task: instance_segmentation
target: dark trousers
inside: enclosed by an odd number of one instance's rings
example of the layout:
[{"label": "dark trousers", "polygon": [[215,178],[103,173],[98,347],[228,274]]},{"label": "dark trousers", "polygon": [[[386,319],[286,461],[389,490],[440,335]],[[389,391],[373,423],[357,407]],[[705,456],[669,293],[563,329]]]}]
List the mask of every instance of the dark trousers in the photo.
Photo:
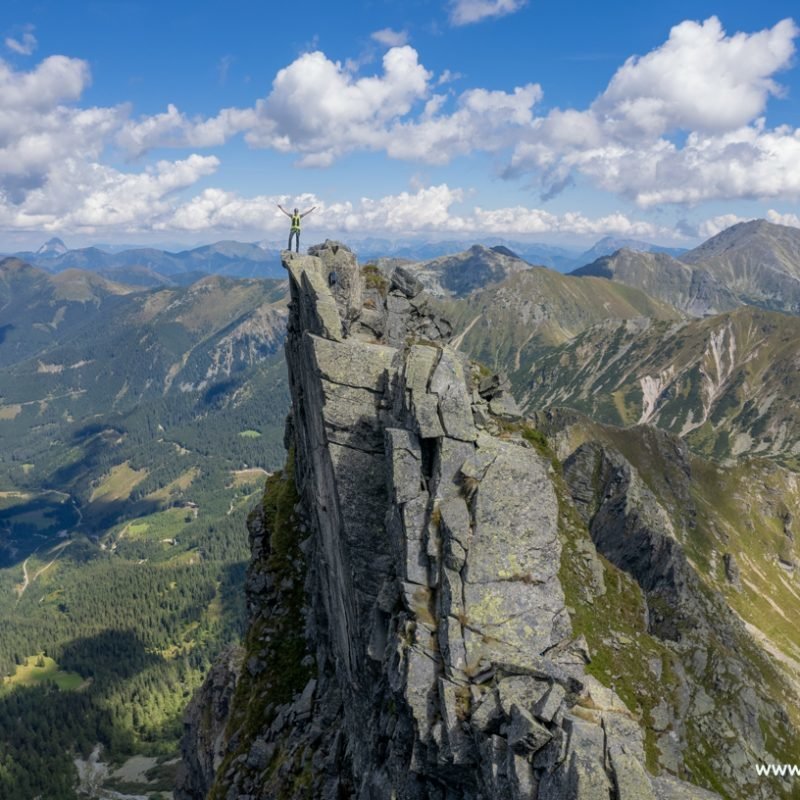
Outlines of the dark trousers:
[{"label": "dark trousers", "polygon": [[295,243],[296,245],[296,252],[300,253],[299,252],[300,229],[291,229],[289,237],[288,250],[291,251],[292,245],[292,238],[296,237]]}]

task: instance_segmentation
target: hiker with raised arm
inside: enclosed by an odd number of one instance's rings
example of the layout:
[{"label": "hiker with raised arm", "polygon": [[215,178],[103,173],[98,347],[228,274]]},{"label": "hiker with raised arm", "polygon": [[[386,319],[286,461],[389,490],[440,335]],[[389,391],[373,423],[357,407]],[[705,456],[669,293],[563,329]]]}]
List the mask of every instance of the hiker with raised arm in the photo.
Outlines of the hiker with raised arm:
[{"label": "hiker with raised arm", "polygon": [[291,225],[289,237],[288,250],[291,251],[292,242],[292,238],[295,237],[295,244],[296,248],[295,252],[299,253],[299,244],[301,225],[301,219],[315,210],[315,206],[301,214],[297,208],[294,208],[293,213],[290,213],[279,204],[277,204],[278,208],[291,219]]}]

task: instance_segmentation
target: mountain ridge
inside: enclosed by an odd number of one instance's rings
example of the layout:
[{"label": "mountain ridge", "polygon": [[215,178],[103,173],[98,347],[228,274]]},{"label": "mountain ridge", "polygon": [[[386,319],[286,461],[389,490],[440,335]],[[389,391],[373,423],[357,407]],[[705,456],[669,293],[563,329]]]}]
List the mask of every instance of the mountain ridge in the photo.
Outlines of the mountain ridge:
[{"label": "mountain ridge", "polygon": [[723,315],[681,322],[609,321],[583,331],[570,341],[544,355],[523,374],[514,378],[528,408],[537,409],[553,406],[572,407],[606,423],[626,425],[648,422],[681,435],[698,452],[724,461],[755,453],[797,466],[800,449],[800,423],[793,399],[800,387],[796,386],[796,343],[800,337],[800,321],[797,317],[744,305]]},{"label": "mountain ridge", "polygon": [[675,259],[664,253],[652,254],[621,250],[575,270],[570,274],[600,276],[642,289],[696,316],[702,316],[728,310],[742,303],[794,314],[800,313],[800,230],[759,220],[735,224]]},{"label": "mountain ridge", "polygon": [[[384,286],[340,243],[328,242],[307,256],[284,255],[292,290],[286,352],[294,407],[287,421],[287,464],[274,476],[250,521],[252,557],[247,584],[251,623],[242,654],[224,657],[187,712],[183,771],[176,796],[182,800],[206,797],[344,796],[426,798],[434,791],[451,796],[540,800],[627,797],[643,800],[693,800],[750,795],[761,799],[789,796],[786,786],[757,780],[749,766],[768,757],[757,718],[772,727],[775,752],[792,740],[796,715],[782,717],[788,683],[687,558],[684,547],[694,532],[649,488],[633,462],[598,443],[561,462],[541,431],[520,415],[502,377],[464,358],[447,343],[453,331],[412,270],[400,266]],[[663,448],[683,477],[673,489],[679,500],[690,484],[679,442]],[[632,563],[619,556],[629,538],[639,544],[625,552],[634,557],[646,544],[657,556]],[[770,683],[742,696],[759,669]],[[598,477],[588,452],[604,460]],[[669,435],[654,431],[655,441],[671,442]]]},{"label": "mountain ridge", "polygon": [[257,244],[224,240],[212,244],[175,252],[146,247],[110,252],[92,246],[73,250],[57,247],[43,251],[16,253],[15,257],[22,259],[51,272],[58,272],[68,268],[88,269],[93,271],[118,272],[123,278],[126,270],[151,270],[154,276],[163,275],[168,281],[186,273],[215,272],[233,277],[282,278],[277,259],[278,251],[274,249],[267,249]]},{"label": "mountain ridge", "polygon": [[637,252],[627,249],[620,249],[568,274],[579,277],[590,276],[610,279],[640,289],[655,298],[671,304],[693,316],[707,316],[734,308],[742,302],[709,271],[702,267],[692,267],[666,253],[653,253]]}]

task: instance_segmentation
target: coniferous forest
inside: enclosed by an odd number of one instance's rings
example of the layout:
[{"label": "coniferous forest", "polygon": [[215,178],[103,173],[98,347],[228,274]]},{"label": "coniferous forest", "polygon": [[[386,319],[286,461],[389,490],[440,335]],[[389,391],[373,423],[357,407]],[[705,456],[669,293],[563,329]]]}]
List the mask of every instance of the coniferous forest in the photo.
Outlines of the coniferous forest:
[{"label": "coniferous forest", "polygon": [[[265,477],[283,461],[283,425],[288,401],[281,343],[282,283],[220,280],[196,298],[197,288],[144,291],[79,303],[62,301],[62,335],[43,340],[33,354],[27,337],[4,339],[0,364],[0,676],[0,798],[14,800],[75,798],[78,785],[75,758],[87,759],[99,743],[102,760],[115,766],[132,754],[175,757],[184,707],[218,652],[239,639],[244,621],[243,580],[248,556],[246,516],[262,492]],[[36,305],[27,314],[40,332]]]}]

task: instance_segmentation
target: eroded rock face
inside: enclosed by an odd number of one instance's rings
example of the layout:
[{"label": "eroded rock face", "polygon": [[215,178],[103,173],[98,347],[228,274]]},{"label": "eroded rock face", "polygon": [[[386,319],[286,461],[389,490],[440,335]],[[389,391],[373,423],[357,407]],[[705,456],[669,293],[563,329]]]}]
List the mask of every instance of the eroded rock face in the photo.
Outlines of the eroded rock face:
[{"label": "eroded rock face", "polygon": [[205,797],[214,781],[215,775],[226,753],[228,743],[225,732],[240,671],[243,654],[237,647],[222,654],[216,661],[208,675],[201,690],[195,695],[186,711],[184,719],[185,732],[182,752],[183,760],[176,779],[176,797],[194,798]]},{"label": "eroded rock face", "polygon": [[662,638],[676,639],[680,637],[678,627],[682,622],[692,628],[698,628],[705,620],[704,610],[697,604],[700,594],[699,581],[675,535],[670,516],[629,463],[620,453],[596,443],[585,443],[564,461],[564,474],[579,512],[588,526],[598,550],[613,563],[635,578],[644,591],[670,608],[671,612],[667,618],[654,613],[649,621],[650,630]]},{"label": "eroded rock face", "polygon": [[[292,292],[286,350],[292,394],[291,439],[300,509],[308,530],[301,547],[305,557],[305,631],[317,672],[291,702],[265,710],[261,730],[229,730],[229,757],[216,779],[213,798],[313,797],[318,798],[481,800],[641,800],[702,797],[692,786],[676,780],[661,788],[645,768],[643,732],[617,693],[586,674],[586,641],[574,638],[560,577],[562,545],[551,463],[526,438],[512,402],[502,403],[502,415],[493,414],[489,404],[504,395],[503,379],[489,380],[447,344],[449,323],[428,311],[424,293],[400,270],[381,294],[356,285],[350,254],[328,242],[308,256],[284,255]],[[331,285],[327,273],[334,262],[349,279]],[[372,300],[359,312],[360,297]]]},{"label": "eroded rock face", "polygon": [[[564,460],[563,473],[576,507],[586,523],[599,553],[637,581],[647,602],[647,629],[680,656],[676,688],[669,703],[662,699],[653,716],[653,730],[666,732],[658,737],[659,761],[677,772],[684,757],[703,740],[706,766],[733,791],[730,796],[760,798],[793,797],[791,786],[759,780],[755,765],[776,761],[771,752],[779,736],[792,738],[786,712],[765,689],[769,682],[783,683],[763,660],[759,661],[744,625],[725,602],[722,595],[703,584],[680,543],[681,532],[672,524],[675,519],[694,524],[689,487],[691,471],[667,433],[654,436],[652,457],[662,465],[662,476],[669,488],[661,498],[654,494],[628,459],[613,447],[595,440],[581,444]],[[741,591],[737,562],[731,553],[722,554],[722,566],[727,581]],[[672,798],[677,790],[666,777],[656,784],[656,797]],[[670,514],[664,504],[682,505],[681,514]],[[784,697],[790,696],[791,686],[785,683]],[[774,742],[769,742],[764,731],[770,731]]]}]

